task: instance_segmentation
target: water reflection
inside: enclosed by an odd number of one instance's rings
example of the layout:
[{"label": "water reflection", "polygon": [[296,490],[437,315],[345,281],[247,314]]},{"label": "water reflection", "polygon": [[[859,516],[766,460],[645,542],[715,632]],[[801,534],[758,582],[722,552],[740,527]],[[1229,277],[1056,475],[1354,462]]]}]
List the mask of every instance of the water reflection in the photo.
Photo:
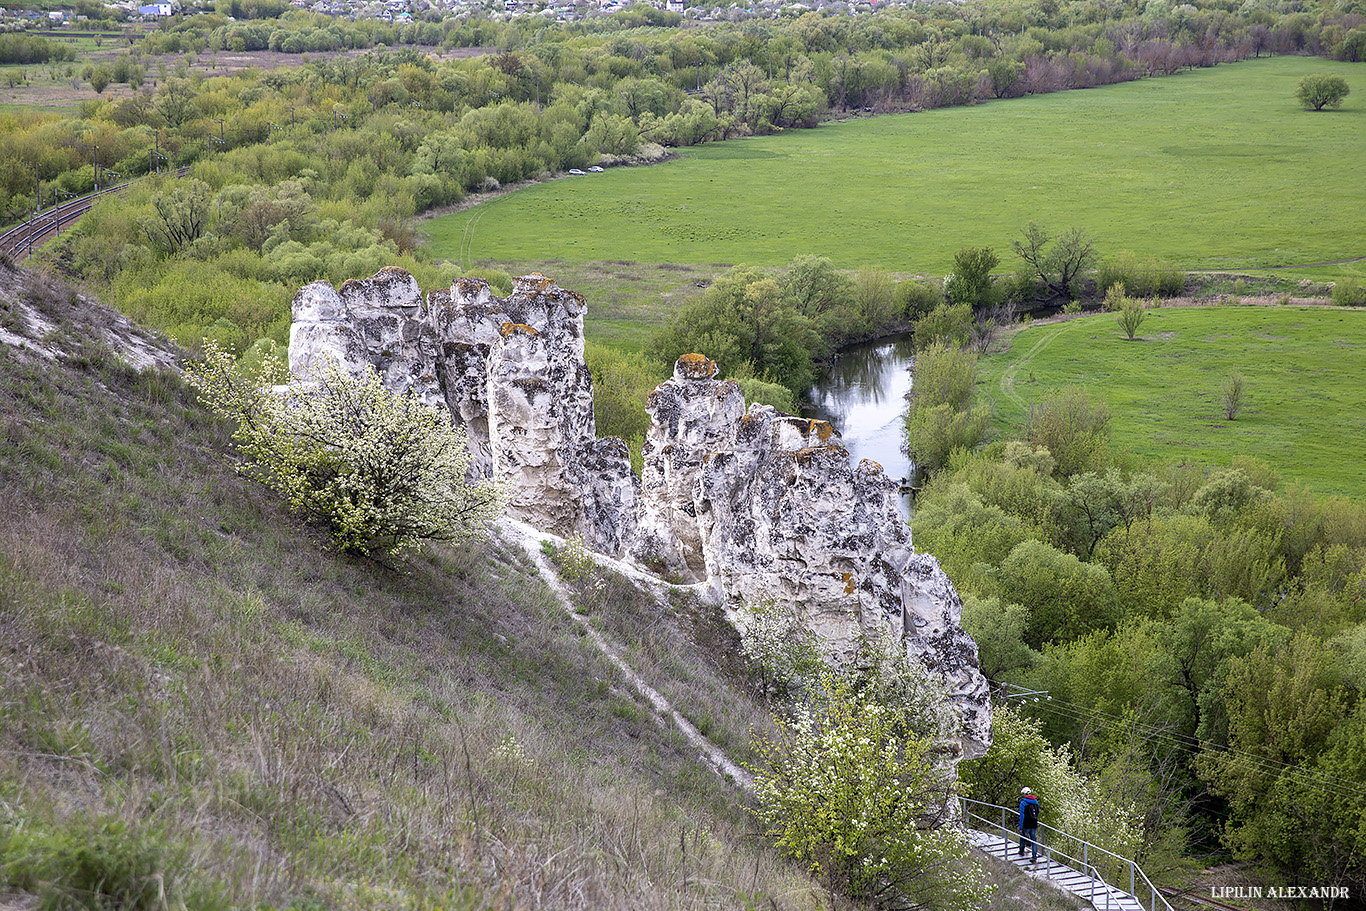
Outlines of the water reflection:
[{"label": "water reflection", "polygon": [[[840,433],[855,463],[864,458],[880,463],[890,478],[899,479],[910,475],[910,463],[903,449],[902,417],[905,406],[904,396],[911,388],[910,368],[914,351],[911,338],[881,339],[846,349],[807,394],[807,408],[810,416],[830,421]],[[902,496],[902,515],[910,515],[909,498]]]}]

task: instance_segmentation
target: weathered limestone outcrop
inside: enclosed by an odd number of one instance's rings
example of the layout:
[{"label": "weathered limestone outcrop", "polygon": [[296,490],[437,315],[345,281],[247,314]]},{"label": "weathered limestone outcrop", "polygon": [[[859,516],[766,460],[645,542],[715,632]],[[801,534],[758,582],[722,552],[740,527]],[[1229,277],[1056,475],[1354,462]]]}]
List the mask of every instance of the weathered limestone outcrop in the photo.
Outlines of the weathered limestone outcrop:
[{"label": "weathered limestone outcrop", "polygon": [[634,535],[636,482],[624,442],[595,439],[591,378],[583,357],[583,298],[536,273],[516,280],[512,295],[497,299],[483,280],[463,279],[423,300],[415,280],[404,269],[386,268],[369,279],[345,282],[338,290],[326,282],[311,283],[295,295],[290,347],[290,370],[300,376],[330,357],[354,372],[373,366],[392,392],[413,391],[423,402],[446,411],[467,431],[471,452],[471,475],[506,481],[514,514],[533,525],[564,535],[582,534],[591,548],[617,555]]},{"label": "weathered limestone outcrop", "polygon": [[[836,658],[852,658],[861,637],[890,634],[930,669],[942,676],[962,720],[960,740],[965,757],[981,755],[990,741],[989,693],[978,666],[976,645],[961,627],[961,601],[933,557],[915,552],[896,505],[897,489],[879,465],[866,460],[854,466],[830,423],[797,418],[757,404],[739,418],[743,401],[733,383],[715,380],[715,364],[693,355],[678,362],[674,376],[649,397],[653,421],[646,449],[646,473],[641,496],[641,532],[662,540],[653,551],[668,558],[682,557],[732,612],[747,603],[775,602],[786,612],[802,619]],[[704,566],[698,574],[694,559],[700,554]],[[672,529],[676,536],[671,548],[666,538]]]},{"label": "weathered limestone outcrop", "polygon": [[745,408],[744,395],[733,381],[716,381],[717,364],[702,355],[688,354],[677,360],[673,379],[660,385],[647,399],[646,407],[652,421],[643,445],[642,489],[637,538],[631,554],[648,566],[693,582],[705,578],[707,573],[694,501],[694,489],[703,462],[712,452],[729,447]]},{"label": "weathered limestone outcrop", "polygon": [[369,279],[347,281],[337,290],[323,280],[304,286],[294,297],[289,352],[291,373],[302,377],[329,360],[335,360],[354,374],[369,366],[377,371],[388,389],[397,393],[413,390],[423,402],[434,407],[444,407],[437,375],[437,339],[425,315],[421,292],[414,277],[405,270],[388,266]]},{"label": "weathered limestone outcrop", "polygon": [[295,297],[289,361],[296,375],[331,357],[355,372],[372,365],[393,391],[411,391],[468,429],[473,474],[506,482],[513,514],[536,527],[564,535],[581,534],[590,548],[613,556],[628,554],[651,569],[703,581],[732,613],[745,603],[775,602],[811,626],[834,656],[851,656],[862,636],[890,634],[946,682],[962,720],[963,756],[980,755],[990,741],[990,707],[974,644],[960,626],[961,601],[932,556],[916,553],[896,506],[897,489],[878,465],[865,461],[854,467],[832,426],[754,405],[747,413],[739,385],[716,379],[717,365],[702,355],[686,355],[646,402],[652,422],[644,444],[644,471],[637,481],[621,439],[595,439],[591,378],[583,357],[583,298],[536,274],[518,278],[511,296],[499,299],[482,280],[464,279],[423,299],[411,274],[388,268],[371,278],[334,289],[324,281],[308,285]]}]

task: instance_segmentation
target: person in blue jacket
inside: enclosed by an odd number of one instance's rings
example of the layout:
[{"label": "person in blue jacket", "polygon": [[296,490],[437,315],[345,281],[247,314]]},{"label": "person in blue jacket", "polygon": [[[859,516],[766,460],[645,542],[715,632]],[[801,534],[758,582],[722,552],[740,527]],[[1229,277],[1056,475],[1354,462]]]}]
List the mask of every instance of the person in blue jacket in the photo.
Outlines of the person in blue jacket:
[{"label": "person in blue jacket", "polygon": [[1036,863],[1038,846],[1037,833],[1039,810],[1039,801],[1028,786],[1021,790],[1022,798],[1019,805],[1019,827],[1021,836],[1018,855],[1023,857],[1027,842],[1031,848],[1031,864]]}]

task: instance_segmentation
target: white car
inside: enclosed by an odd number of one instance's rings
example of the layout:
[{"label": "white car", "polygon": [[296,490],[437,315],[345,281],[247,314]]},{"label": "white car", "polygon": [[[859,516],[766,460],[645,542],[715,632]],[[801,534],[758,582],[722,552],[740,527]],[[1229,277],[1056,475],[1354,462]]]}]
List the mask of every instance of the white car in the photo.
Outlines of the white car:
[{"label": "white car", "polygon": [[568,174],[573,175],[584,175],[586,172],[580,169],[575,168],[568,170]]},{"label": "white car", "polygon": [[596,173],[601,173],[605,170],[599,166],[593,166],[588,169],[589,172]]}]

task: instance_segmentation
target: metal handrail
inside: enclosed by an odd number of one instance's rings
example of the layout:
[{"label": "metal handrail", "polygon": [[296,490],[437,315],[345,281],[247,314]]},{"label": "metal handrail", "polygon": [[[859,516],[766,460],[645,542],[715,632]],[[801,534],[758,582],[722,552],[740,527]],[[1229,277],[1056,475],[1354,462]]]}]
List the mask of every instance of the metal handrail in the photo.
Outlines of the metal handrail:
[{"label": "metal handrail", "polygon": [[[1088,876],[1091,884],[1088,898],[1094,908],[1096,888],[1098,882],[1105,886],[1104,893],[1105,902],[1102,911],[1109,911],[1111,890],[1099,871],[1095,867],[1084,861],[1056,850],[1041,841],[1037,844],[1050,866],[1055,862],[1055,856],[1072,861],[1081,867],[1078,871]],[[965,820],[975,819],[989,827],[1000,831],[1006,854],[1013,845],[1013,831],[986,818],[965,809],[964,814]],[[1070,869],[1078,869],[1062,863]]]},{"label": "metal handrail", "polygon": [[[1171,906],[1152,883],[1136,862],[1056,828],[1040,823],[1039,828],[1076,842],[1081,846],[1082,858],[1075,858],[1039,840],[1039,845],[1051,859],[1052,854],[1080,863],[1085,868],[1078,871],[1086,874],[1089,869],[1093,880],[1097,879],[1108,887],[1121,891],[1142,904],[1142,900],[1137,896],[1137,886],[1140,882],[1147,887],[1149,898],[1148,906],[1151,911],[1173,911]],[[1018,810],[960,796],[965,820],[977,819],[992,829],[1001,831],[1007,844],[1017,829],[1006,825],[1007,814],[1016,815]],[[1126,891],[1120,884],[1111,884],[1090,861],[1092,851],[1105,855],[1119,862],[1129,872],[1129,887]],[[1001,821],[997,823],[969,809],[969,805],[1000,811]],[[1109,894],[1107,889],[1107,907]]]}]

